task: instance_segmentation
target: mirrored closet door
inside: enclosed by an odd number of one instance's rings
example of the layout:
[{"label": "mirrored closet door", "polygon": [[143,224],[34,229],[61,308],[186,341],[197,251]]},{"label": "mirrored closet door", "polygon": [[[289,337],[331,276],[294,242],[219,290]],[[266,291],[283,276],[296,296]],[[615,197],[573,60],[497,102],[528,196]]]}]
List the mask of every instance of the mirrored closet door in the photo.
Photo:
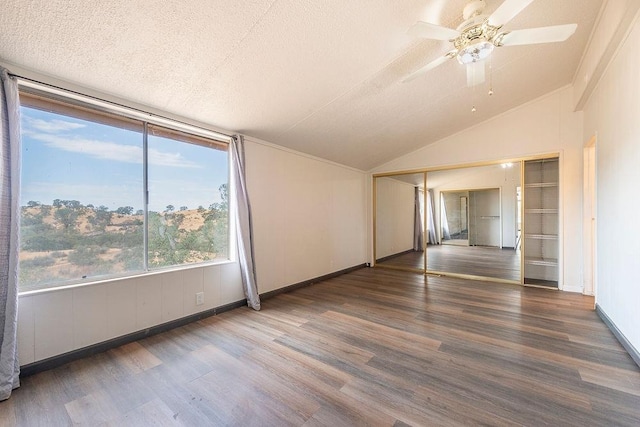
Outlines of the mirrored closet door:
[{"label": "mirrored closet door", "polygon": [[559,160],[557,154],[532,158],[442,169],[428,169],[406,173],[389,173],[374,175],[374,244],[375,266],[467,278],[557,288],[559,283]]},{"label": "mirrored closet door", "polygon": [[521,173],[520,162],[458,168],[427,172],[427,182],[428,192],[433,193],[434,199],[438,200],[434,214],[439,235],[434,244],[429,244],[427,248],[427,272],[442,274],[450,274],[466,277],[480,277],[512,283],[521,283],[521,256],[518,240],[520,234],[518,196],[521,185]]},{"label": "mirrored closet door", "polygon": [[424,192],[425,186],[425,173],[404,173],[387,176],[382,176],[374,178],[374,217],[375,265],[390,268],[397,268],[423,272],[425,268],[425,248],[428,237],[425,221],[425,205],[428,199]]}]

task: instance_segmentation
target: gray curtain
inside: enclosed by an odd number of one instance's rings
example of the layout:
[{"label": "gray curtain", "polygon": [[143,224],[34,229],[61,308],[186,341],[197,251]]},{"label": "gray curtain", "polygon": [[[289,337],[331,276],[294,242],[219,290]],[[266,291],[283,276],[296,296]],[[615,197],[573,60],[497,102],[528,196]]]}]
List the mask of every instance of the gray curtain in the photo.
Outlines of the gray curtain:
[{"label": "gray curtain", "polygon": [[440,215],[442,230],[442,239],[445,240],[449,240],[451,239],[447,217],[446,208],[444,201],[444,197],[443,199],[442,194],[441,192],[441,210]]},{"label": "gray curtain", "polygon": [[414,187],[414,232],[413,247],[414,251],[424,251],[424,242],[423,223],[420,206],[420,191],[418,187]]},{"label": "gray curtain", "polygon": [[436,230],[435,225],[435,217],[434,196],[433,189],[429,189],[426,194],[426,199],[427,220],[428,240],[428,244],[437,244]]},{"label": "gray curtain", "polygon": [[243,136],[237,135],[232,137],[230,146],[233,170],[233,175],[235,183],[236,215],[236,222],[238,253],[244,291],[248,305],[255,310],[260,310],[260,300],[257,288],[256,273],[254,260],[253,231],[251,212],[246,182],[244,146],[244,141]]},{"label": "gray curtain", "polygon": [[1,138],[0,155],[0,178],[1,182],[0,205],[0,400],[8,399],[13,389],[19,387],[19,364],[17,356],[17,326],[18,292],[17,286],[18,272],[19,228],[20,153],[19,101],[16,78],[10,77],[7,70],[0,66],[0,134]]}]

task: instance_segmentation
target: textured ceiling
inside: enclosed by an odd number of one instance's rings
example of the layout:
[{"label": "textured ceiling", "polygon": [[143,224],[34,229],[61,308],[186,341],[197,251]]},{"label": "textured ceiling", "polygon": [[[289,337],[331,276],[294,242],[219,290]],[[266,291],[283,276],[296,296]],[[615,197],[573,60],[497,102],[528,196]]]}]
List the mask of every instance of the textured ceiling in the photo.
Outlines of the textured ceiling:
[{"label": "textured ceiling", "polygon": [[[400,83],[404,77],[449,50],[449,43],[414,39],[405,33],[418,19],[455,28],[462,21],[461,12],[466,0],[244,0],[194,0],[187,2],[176,0],[87,2],[83,0],[4,0],[0,17],[0,60],[149,106],[357,168],[367,170],[535,98],[571,82],[603,0],[536,0],[503,28],[507,30],[578,22],[577,32],[565,43],[500,48],[493,51],[493,97],[487,97],[487,85],[467,89],[464,68],[454,60],[409,83]],[[491,13],[502,1],[487,0],[487,13]],[[473,103],[478,107],[475,113],[470,112]]]}]

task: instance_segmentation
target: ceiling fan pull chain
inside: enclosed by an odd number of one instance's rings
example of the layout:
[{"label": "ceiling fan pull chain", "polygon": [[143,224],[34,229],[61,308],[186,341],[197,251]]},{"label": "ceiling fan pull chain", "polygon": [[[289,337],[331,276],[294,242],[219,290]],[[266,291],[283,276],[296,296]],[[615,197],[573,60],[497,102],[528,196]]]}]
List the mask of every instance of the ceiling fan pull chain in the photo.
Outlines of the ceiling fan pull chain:
[{"label": "ceiling fan pull chain", "polygon": [[493,92],[492,73],[493,75],[492,59],[492,55],[489,59],[489,88],[488,95],[491,96],[492,96],[494,92]]}]

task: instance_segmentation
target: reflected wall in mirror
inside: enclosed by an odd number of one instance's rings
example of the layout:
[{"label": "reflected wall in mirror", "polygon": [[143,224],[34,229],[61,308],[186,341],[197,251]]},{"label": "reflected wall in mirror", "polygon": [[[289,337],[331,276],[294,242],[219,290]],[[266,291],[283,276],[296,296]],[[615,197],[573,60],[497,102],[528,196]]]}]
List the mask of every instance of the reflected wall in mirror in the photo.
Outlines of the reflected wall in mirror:
[{"label": "reflected wall in mirror", "polygon": [[425,173],[414,173],[380,177],[375,177],[375,265],[394,268],[401,268],[425,271],[425,245],[428,238],[425,225],[425,206],[426,200],[424,188]]},{"label": "reflected wall in mirror", "polygon": [[444,244],[452,244],[468,246],[469,240],[468,205],[469,191],[443,191],[440,198],[441,202],[440,210],[441,214],[440,228],[442,237],[440,241]]},{"label": "reflected wall in mirror", "polygon": [[440,225],[442,240],[442,244],[453,244],[463,246],[485,246],[502,247],[501,238],[501,188],[490,188],[479,190],[449,191],[441,191],[441,218]]},{"label": "reflected wall in mirror", "polygon": [[518,195],[521,187],[521,163],[517,162],[428,172],[427,177],[428,192],[433,194],[434,199],[439,201],[435,206],[433,216],[438,234],[436,242],[427,246],[427,270],[432,272],[449,273],[487,277],[518,283],[521,281],[521,257],[519,245],[520,228]]}]

